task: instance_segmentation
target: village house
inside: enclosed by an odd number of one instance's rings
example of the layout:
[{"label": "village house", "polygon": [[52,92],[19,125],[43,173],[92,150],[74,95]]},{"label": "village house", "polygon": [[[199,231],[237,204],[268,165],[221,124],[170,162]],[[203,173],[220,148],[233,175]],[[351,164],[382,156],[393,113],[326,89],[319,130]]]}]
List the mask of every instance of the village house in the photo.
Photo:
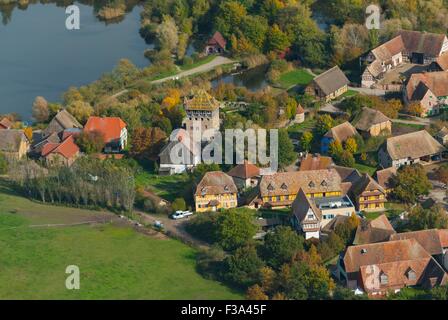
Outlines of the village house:
[{"label": "village house", "polygon": [[362,75],[362,87],[369,88],[373,86],[378,80],[382,79],[385,73],[403,63],[403,58],[404,44],[400,35],[377,47],[370,51],[367,56],[361,59],[369,63]]},{"label": "village house", "polygon": [[126,125],[122,119],[118,117],[101,117],[91,116],[88,120],[84,128],[84,132],[88,133],[95,132],[99,132],[103,136],[105,144],[104,153],[118,153],[124,150],[127,145],[127,139],[128,135]]},{"label": "village house", "polygon": [[445,285],[447,282],[447,274],[437,261],[414,239],[406,239],[408,240],[391,241],[351,246],[347,247],[345,253],[341,255],[338,261],[336,275],[349,289],[361,291],[366,293],[370,296],[384,296],[391,292],[398,292],[405,287],[421,287],[425,289],[430,289],[436,286]]},{"label": "village house", "polygon": [[444,146],[446,146],[448,142],[448,129],[447,127],[443,127],[436,135],[435,137],[438,142]]},{"label": "village house", "polygon": [[428,68],[428,71],[431,72],[448,71],[448,53],[444,53],[443,55],[439,57],[433,62],[432,62]]},{"label": "village house", "polygon": [[0,120],[0,130],[6,130],[11,129],[13,124],[12,123],[9,119],[5,117]]},{"label": "village house", "polygon": [[71,166],[76,160],[80,154],[80,149],[76,144],[74,140],[73,136],[68,136],[66,139],[59,143],[48,143],[44,145],[42,151],[41,155],[44,160],[48,166]]},{"label": "village house", "polygon": [[381,211],[385,211],[386,195],[386,191],[372,178],[368,174],[364,174],[353,183],[349,191],[349,195],[354,202],[358,211],[372,212]]},{"label": "village house", "polygon": [[260,169],[255,165],[245,160],[243,164],[239,164],[232,168],[227,174],[232,177],[236,185],[239,190],[243,189],[252,188],[257,186],[260,178]]},{"label": "village house", "polygon": [[25,135],[23,130],[13,129],[7,130],[0,130],[0,152],[8,158],[17,160],[22,158],[28,153],[30,146],[29,140]]},{"label": "village house", "polygon": [[356,116],[352,122],[354,126],[360,133],[363,137],[368,138],[374,136],[378,136],[382,134],[387,135],[391,134],[392,130],[392,121],[381,112],[377,110],[365,107],[364,107],[360,113]]},{"label": "village house", "polygon": [[392,167],[388,168],[376,171],[375,176],[375,178],[377,182],[386,192],[386,194],[391,192],[394,186],[393,183],[393,178],[396,176],[397,172],[397,168],[395,167]]},{"label": "village house", "polygon": [[372,220],[362,219],[359,224],[357,228],[355,236],[353,241],[353,245],[357,245],[389,241],[391,235],[395,234],[396,232],[384,213],[378,217]]},{"label": "village house", "polygon": [[389,240],[392,241],[399,240],[414,239],[432,256],[448,271],[448,229],[430,229],[428,230],[423,230],[400,233],[396,233],[391,235]]},{"label": "village house", "polygon": [[84,127],[65,109],[60,110],[53,118],[48,125],[42,132],[42,137],[38,140],[40,141],[48,137],[53,133],[58,134],[67,129],[78,128],[76,129],[81,129]]},{"label": "village house", "polygon": [[293,216],[291,222],[294,229],[299,233],[304,235],[305,239],[309,239],[313,238],[318,239],[320,238],[320,230],[336,217],[341,216],[349,217],[355,214],[355,207],[348,196],[325,197],[311,198],[306,195],[301,187],[292,205],[292,212]]},{"label": "village house", "polygon": [[421,114],[419,116],[423,117],[437,115],[444,109],[448,107],[448,72],[443,72],[416,73],[411,75],[407,83],[404,87],[403,94],[404,101],[407,106],[413,103],[417,103],[421,106],[422,110]]},{"label": "village house", "polygon": [[228,209],[237,207],[238,204],[237,197],[238,190],[232,178],[228,175],[220,171],[214,171],[210,172],[207,172],[196,187],[196,191],[194,195],[196,212],[216,211],[222,209]]},{"label": "village house", "polygon": [[425,130],[420,130],[422,131],[413,132],[406,134],[389,138],[386,141],[378,151],[378,157],[380,165],[384,168],[394,167],[398,168],[404,165],[409,165],[417,163],[427,163],[433,160],[441,159],[442,153],[446,149]]},{"label": "village house", "polygon": [[321,153],[326,155],[329,151],[329,147],[332,142],[336,140],[342,144],[349,138],[354,137],[358,134],[356,129],[350,124],[351,123],[347,121],[332,128],[322,137],[321,144]]},{"label": "village house", "polygon": [[375,86],[377,82],[383,79],[385,74],[391,70],[405,63],[424,65],[429,65],[434,62],[446,52],[448,51],[448,40],[446,36],[442,34],[438,34],[416,31],[402,30],[394,38],[372,50],[365,56],[360,59],[368,64],[362,76],[362,87],[370,88]]},{"label": "village house", "polygon": [[334,165],[333,161],[331,157],[322,156],[319,154],[312,154],[308,153],[305,158],[301,160],[300,165],[299,171],[303,171],[318,170],[327,169]]},{"label": "village house", "polygon": [[340,96],[348,91],[348,86],[350,82],[345,75],[337,65],[314,78],[314,80],[309,84],[305,90],[306,93],[317,98],[318,99],[327,102]]},{"label": "village house", "polygon": [[[184,101],[184,107],[186,112],[186,116],[183,121],[183,124],[191,139],[195,139],[198,133],[199,135],[197,140],[208,141],[213,139],[213,134],[219,131],[220,124],[219,111],[221,104],[203,89],[196,90],[191,97],[186,97]],[[210,135],[206,137],[202,135],[207,131]]]},{"label": "village house", "polygon": [[341,178],[335,169],[326,169],[324,170],[286,172],[281,172],[270,175],[264,175],[261,180],[259,186],[261,202],[264,207],[273,208],[289,207],[295,199],[300,189],[304,191],[308,197],[312,198],[325,197],[337,197],[342,195],[341,182]]},{"label": "village house", "polygon": [[305,111],[303,107],[299,104],[298,104],[296,109],[295,116],[293,121],[295,124],[299,124],[304,122],[305,120]]},{"label": "village house", "polygon": [[[201,157],[199,145],[190,140],[185,130],[183,129],[179,129],[176,136],[176,140],[170,141],[167,145],[163,147],[159,154],[159,174],[168,175],[183,173],[191,170],[201,162]],[[177,156],[173,158],[174,153],[177,152]]]},{"label": "village house", "polygon": [[226,48],[226,41],[222,35],[219,31],[216,31],[213,35],[207,42],[204,51],[206,55],[215,54],[222,54],[225,52]]}]

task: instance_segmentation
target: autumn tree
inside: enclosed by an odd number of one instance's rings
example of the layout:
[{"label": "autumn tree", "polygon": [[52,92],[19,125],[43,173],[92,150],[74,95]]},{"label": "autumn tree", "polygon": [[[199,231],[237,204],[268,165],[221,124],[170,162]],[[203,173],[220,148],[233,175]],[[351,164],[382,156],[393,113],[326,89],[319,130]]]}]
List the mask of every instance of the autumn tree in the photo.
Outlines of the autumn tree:
[{"label": "autumn tree", "polygon": [[345,150],[346,150],[352,154],[356,153],[358,149],[358,146],[355,138],[351,137],[345,141],[344,146]]},{"label": "autumn tree", "polygon": [[83,124],[87,122],[88,118],[93,114],[94,110],[92,106],[89,103],[79,100],[75,101],[74,101],[67,106],[66,109],[69,113],[75,117],[79,122]]},{"label": "autumn tree", "polygon": [[246,295],[247,300],[269,300],[269,298],[264,292],[262,288],[257,284],[256,284],[248,288]]},{"label": "autumn tree", "polygon": [[48,108],[48,103],[45,98],[41,96],[37,96],[33,102],[32,111],[33,118],[38,122],[45,122],[49,120],[50,112]]},{"label": "autumn tree", "polygon": [[420,195],[427,195],[431,188],[431,184],[422,165],[416,164],[417,165],[405,166],[400,169],[397,174],[393,179],[393,184],[396,186],[393,190],[392,195],[396,198],[407,203],[415,203],[417,199]]},{"label": "autumn tree", "polygon": [[226,250],[233,250],[248,243],[256,233],[256,227],[253,222],[253,215],[251,211],[246,209],[231,209],[219,214],[217,221],[217,235],[218,243]]},{"label": "autumn tree", "polygon": [[313,141],[313,136],[312,132],[308,131],[305,131],[301,137],[300,142],[300,144],[301,146],[304,151],[308,151],[311,149],[312,139]]},{"label": "autumn tree", "polygon": [[158,42],[158,46],[163,49],[168,50],[171,52],[174,52],[178,45],[179,40],[178,33],[178,29],[175,22],[173,18],[167,15],[165,15],[161,24],[157,27],[156,32],[156,37]]},{"label": "autumn tree", "polygon": [[422,116],[422,115],[424,112],[423,108],[419,102],[413,102],[415,103],[410,103],[406,108],[406,112],[407,112],[412,115],[417,116]]},{"label": "autumn tree", "polygon": [[326,115],[319,116],[317,119],[315,128],[317,136],[322,136],[327,132],[335,125],[334,120],[330,115],[324,114]]},{"label": "autumn tree", "polygon": [[102,133],[98,131],[92,131],[90,132],[83,132],[79,135],[77,136],[75,140],[77,145],[80,147],[81,151],[85,152],[87,154],[91,154],[100,153],[104,148],[105,144],[104,137]]},{"label": "autumn tree", "polygon": [[267,51],[281,52],[285,50],[286,48],[290,46],[290,43],[288,38],[286,34],[281,30],[277,24],[275,24],[269,29],[268,33],[267,42]]},{"label": "autumn tree", "polygon": [[283,264],[291,261],[294,256],[299,252],[303,250],[303,238],[298,235],[294,230],[287,226],[280,226],[276,228],[274,233],[268,233],[265,237],[264,244],[261,248],[261,254],[264,259],[268,265],[274,268],[279,268]]},{"label": "autumn tree", "polygon": [[236,249],[234,254],[226,258],[224,262],[225,266],[225,270],[226,278],[231,282],[239,286],[248,287],[253,285],[258,282],[260,275],[260,270],[263,265],[263,261],[258,257],[256,249],[253,245],[248,245]]},{"label": "autumn tree", "polygon": [[442,206],[438,205],[434,206],[429,209],[424,209],[419,205],[410,210],[412,211],[407,215],[408,221],[407,226],[412,230],[419,231],[417,230],[436,229],[444,229],[448,228],[448,218],[446,212]]},{"label": "autumn tree", "polygon": [[138,159],[151,159],[158,155],[164,142],[167,138],[165,133],[161,129],[156,127],[150,128],[136,128],[132,133],[132,142],[130,150],[130,154]]},{"label": "autumn tree", "polygon": [[278,132],[278,163],[281,168],[283,168],[291,164],[297,157],[297,156],[294,150],[294,147],[286,129],[279,129]]}]

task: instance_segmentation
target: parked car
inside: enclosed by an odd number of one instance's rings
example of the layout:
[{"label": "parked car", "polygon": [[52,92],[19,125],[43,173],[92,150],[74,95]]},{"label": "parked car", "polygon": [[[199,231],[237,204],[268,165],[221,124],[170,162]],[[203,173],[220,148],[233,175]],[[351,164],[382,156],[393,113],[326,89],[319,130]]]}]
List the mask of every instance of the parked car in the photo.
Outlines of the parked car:
[{"label": "parked car", "polygon": [[156,220],[154,223],[154,225],[156,228],[163,229],[164,227],[163,223],[160,221]]},{"label": "parked car", "polygon": [[185,211],[179,210],[177,211],[171,215],[171,218],[175,220],[178,220],[192,215],[194,214],[190,211]]}]

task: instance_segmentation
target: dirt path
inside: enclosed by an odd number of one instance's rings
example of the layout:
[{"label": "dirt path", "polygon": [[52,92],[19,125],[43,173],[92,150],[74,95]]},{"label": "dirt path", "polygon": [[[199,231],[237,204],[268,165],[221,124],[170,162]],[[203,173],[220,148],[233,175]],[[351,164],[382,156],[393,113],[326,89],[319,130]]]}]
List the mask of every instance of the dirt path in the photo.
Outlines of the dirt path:
[{"label": "dirt path", "polygon": [[136,214],[140,216],[142,223],[154,224],[156,220],[163,223],[164,227],[167,232],[168,236],[178,239],[185,243],[196,247],[202,249],[206,249],[210,247],[208,244],[191,236],[185,229],[185,225],[189,219],[193,219],[195,217],[178,220],[173,220],[166,216],[162,215],[155,214],[151,214],[139,211],[135,211]]},{"label": "dirt path", "polygon": [[[216,58],[209,62],[189,70],[183,71],[177,74],[171,76],[156,80],[149,82],[152,84],[159,84],[170,80],[183,78],[191,75],[199,73],[203,73],[211,70],[222,65],[228,64],[236,62],[236,61],[230,59],[222,56],[217,56]],[[117,98],[122,95],[127,93],[130,90],[124,89],[107,98],[112,99]]]},{"label": "dirt path", "polygon": [[235,61],[225,57],[219,56],[216,57],[216,58],[209,62],[189,70],[183,71],[175,75],[174,75],[157,80],[151,82],[151,84],[155,84],[162,83],[169,80],[178,79],[192,75],[198,73],[203,73],[211,70],[219,66],[227,64],[234,63]]}]

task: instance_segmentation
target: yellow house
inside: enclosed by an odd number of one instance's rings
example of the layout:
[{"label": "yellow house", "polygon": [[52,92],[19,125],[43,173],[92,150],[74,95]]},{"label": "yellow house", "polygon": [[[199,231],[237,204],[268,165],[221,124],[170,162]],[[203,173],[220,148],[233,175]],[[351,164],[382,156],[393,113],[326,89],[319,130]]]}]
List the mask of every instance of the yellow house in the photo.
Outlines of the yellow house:
[{"label": "yellow house", "polygon": [[224,172],[218,171],[211,172],[207,172],[196,187],[195,196],[194,194],[196,212],[216,211],[220,209],[228,209],[237,207],[238,203],[237,198],[237,188],[232,178]]},{"label": "yellow house", "polygon": [[284,172],[263,176],[260,185],[260,197],[264,205],[271,208],[276,207],[278,208],[290,206],[296,197],[301,188],[308,198],[335,197],[342,195],[341,182],[341,177],[335,169],[331,168],[329,169],[289,172]]},{"label": "yellow house", "polygon": [[350,192],[352,196],[352,199],[354,199],[357,210],[369,212],[370,211],[385,211],[386,195],[386,191],[372,178],[367,174],[363,174],[362,177],[355,182]]},{"label": "yellow house", "polygon": [[25,156],[29,150],[30,144],[28,140],[25,135],[23,130],[10,129],[8,130],[0,130],[0,153],[4,154],[5,156],[9,158],[18,160]]},{"label": "yellow house", "polygon": [[353,121],[354,126],[364,137],[377,136],[381,134],[390,134],[392,131],[392,124],[391,120],[382,113],[380,111],[365,107],[364,107],[358,116]]}]

